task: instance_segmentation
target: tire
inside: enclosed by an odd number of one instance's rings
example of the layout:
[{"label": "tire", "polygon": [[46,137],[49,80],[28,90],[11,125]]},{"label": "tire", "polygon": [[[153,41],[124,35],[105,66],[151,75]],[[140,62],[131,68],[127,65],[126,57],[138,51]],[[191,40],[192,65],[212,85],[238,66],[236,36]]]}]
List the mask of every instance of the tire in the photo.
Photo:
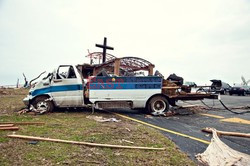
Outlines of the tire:
[{"label": "tire", "polygon": [[245,96],[246,94],[245,90],[242,94],[242,96]]},{"label": "tire", "polygon": [[41,96],[36,98],[35,99],[32,103],[33,106],[38,110],[44,110],[46,112],[52,112],[54,109],[54,105],[52,101],[48,100],[49,98],[45,96]]},{"label": "tire", "polygon": [[153,115],[161,115],[168,111],[169,109],[169,103],[167,99],[165,97],[161,96],[156,96],[152,98],[151,98],[148,103],[147,108],[148,112]]}]

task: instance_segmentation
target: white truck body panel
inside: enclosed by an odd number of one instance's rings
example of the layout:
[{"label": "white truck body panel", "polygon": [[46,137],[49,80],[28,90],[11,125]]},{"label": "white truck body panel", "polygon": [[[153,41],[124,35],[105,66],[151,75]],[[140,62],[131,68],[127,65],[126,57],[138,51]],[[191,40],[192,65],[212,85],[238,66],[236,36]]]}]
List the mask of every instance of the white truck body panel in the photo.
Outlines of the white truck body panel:
[{"label": "white truck body panel", "polygon": [[159,89],[151,89],[147,90],[143,89],[133,90],[121,90],[117,89],[113,90],[113,89],[111,90],[90,90],[90,101],[93,103],[95,103],[99,101],[132,101],[133,103],[133,108],[141,108],[145,107],[146,103],[149,98],[155,94],[157,94],[161,93],[161,90]]},{"label": "white truck body panel", "polygon": [[149,76],[143,77],[136,77],[132,76],[134,77],[94,77],[90,79],[89,91],[89,100],[93,103],[95,103],[101,101],[110,101],[108,102],[117,101],[132,101],[133,103],[133,108],[142,108],[146,106],[146,103],[148,99],[152,96],[156,94],[160,94],[161,92],[162,82],[162,78],[160,77]]}]

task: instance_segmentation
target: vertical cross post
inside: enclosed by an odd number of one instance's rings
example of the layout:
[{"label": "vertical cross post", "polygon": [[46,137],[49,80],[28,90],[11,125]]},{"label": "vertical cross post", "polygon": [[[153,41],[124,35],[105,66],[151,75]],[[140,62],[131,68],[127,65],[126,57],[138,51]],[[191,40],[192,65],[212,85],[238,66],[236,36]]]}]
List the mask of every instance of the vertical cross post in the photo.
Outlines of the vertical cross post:
[{"label": "vertical cross post", "polygon": [[104,39],[103,45],[99,44],[96,44],[96,47],[103,48],[103,63],[105,63],[106,59],[106,51],[107,49],[114,50],[114,48],[109,46],[107,46],[107,39],[105,36]]}]

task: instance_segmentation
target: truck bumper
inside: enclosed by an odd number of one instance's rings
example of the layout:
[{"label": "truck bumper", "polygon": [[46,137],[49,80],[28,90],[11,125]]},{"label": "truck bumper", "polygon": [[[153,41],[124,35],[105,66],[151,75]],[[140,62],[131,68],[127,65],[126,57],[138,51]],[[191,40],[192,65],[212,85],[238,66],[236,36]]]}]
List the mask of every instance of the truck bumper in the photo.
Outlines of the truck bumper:
[{"label": "truck bumper", "polygon": [[30,96],[29,95],[27,96],[23,99],[23,103],[27,106],[29,106],[30,102]]}]

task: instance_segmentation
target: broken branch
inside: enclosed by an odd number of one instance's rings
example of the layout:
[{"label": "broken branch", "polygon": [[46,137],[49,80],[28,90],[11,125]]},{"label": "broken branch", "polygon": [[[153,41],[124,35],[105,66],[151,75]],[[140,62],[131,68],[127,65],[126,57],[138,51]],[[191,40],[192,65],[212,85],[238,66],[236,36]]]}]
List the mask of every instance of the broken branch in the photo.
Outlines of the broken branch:
[{"label": "broken branch", "polygon": [[131,149],[135,149],[152,150],[165,150],[165,148],[161,148],[147,147],[130,146],[114,145],[106,144],[102,144],[86,142],[73,141],[57,139],[46,138],[38,137],[29,136],[21,135],[17,135],[13,134],[15,135],[8,135],[9,138],[17,138],[29,140],[43,141],[56,142],[63,143],[74,144],[90,146],[106,147],[109,148],[116,148]]},{"label": "broken branch", "polygon": [[[250,133],[246,133],[232,132],[222,131],[216,130],[217,134],[219,135],[234,136],[239,137],[243,137],[250,138]],[[210,128],[206,127],[208,128],[203,128],[202,130],[203,132],[212,133],[212,128]]]}]

